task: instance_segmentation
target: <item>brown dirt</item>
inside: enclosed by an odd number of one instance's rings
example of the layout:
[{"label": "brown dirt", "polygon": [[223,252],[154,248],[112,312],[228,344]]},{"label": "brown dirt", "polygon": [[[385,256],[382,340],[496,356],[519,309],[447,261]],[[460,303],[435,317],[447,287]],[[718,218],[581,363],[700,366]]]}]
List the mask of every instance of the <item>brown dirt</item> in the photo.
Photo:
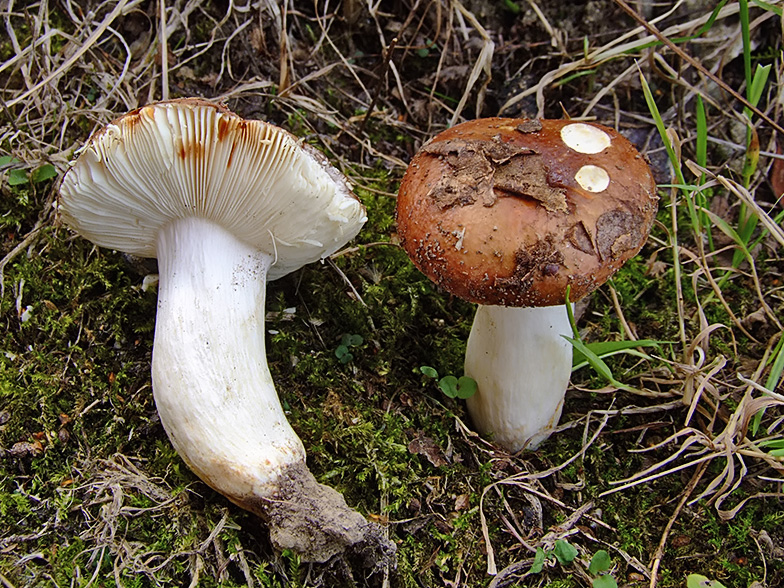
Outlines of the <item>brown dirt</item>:
[{"label": "brown dirt", "polygon": [[347,505],[343,496],[332,488],[318,482],[303,462],[286,467],[278,479],[279,489],[275,497],[268,499],[249,498],[245,500],[236,500],[239,505],[257,514],[266,522],[273,545],[279,550],[291,550],[306,561],[324,563],[337,558],[350,563],[358,563],[367,575],[372,575],[395,563],[396,546],[389,539],[380,525],[369,522],[360,514]]}]

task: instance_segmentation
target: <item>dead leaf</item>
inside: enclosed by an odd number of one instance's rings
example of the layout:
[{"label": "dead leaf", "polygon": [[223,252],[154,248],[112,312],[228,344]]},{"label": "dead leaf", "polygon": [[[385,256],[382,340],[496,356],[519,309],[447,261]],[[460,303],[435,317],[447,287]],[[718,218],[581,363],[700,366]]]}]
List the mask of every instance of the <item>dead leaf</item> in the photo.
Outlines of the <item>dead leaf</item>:
[{"label": "dead leaf", "polygon": [[[778,158],[774,158],[769,173],[769,178],[775,197],[778,198],[784,195],[784,159]],[[776,152],[780,155],[782,154],[782,149],[777,140]]]},{"label": "dead leaf", "polygon": [[43,445],[38,441],[33,443],[25,442],[17,442],[7,451],[11,457],[23,457],[40,455],[43,451]]},{"label": "dead leaf", "polygon": [[433,439],[422,435],[417,435],[408,445],[408,449],[411,454],[424,455],[431,464],[436,467],[440,467],[446,465],[447,463],[440,448]]},{"label": "dead leaf", "polygon": [[462,494],[457,496],[455,500],[454,509],[456,511],[461,511],[466,510],[470,508],[470,494]]}]

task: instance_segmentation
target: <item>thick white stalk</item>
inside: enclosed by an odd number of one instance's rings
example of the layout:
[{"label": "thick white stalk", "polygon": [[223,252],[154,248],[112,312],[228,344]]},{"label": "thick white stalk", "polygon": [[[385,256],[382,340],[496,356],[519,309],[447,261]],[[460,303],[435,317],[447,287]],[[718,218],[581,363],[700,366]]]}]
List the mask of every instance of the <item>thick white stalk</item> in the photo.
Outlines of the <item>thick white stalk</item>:
[{"label": "thick white stalk", "polygon": [[250,496],[272,496],[284,466],[306,459],[303,445],[288,423],[279,401],[266,361],[264,324],[266,276],[273,259],[240,241],[216,224],[199,218],[187,218],[172,222],[160,231],[157,245],[160,279],[152,368],[154,397],[164,427],[173,445],[183,459],[206,483],[238,503]]},{"label": "thick white stalk", "polygon": [[478,383],[477,393],[467,401],[468,410],[478,431],[492,435],[494,440],[514,453],[523,448],[534,449],[550,435],[560,416],[571,372],[572,354],[571,344],[561,336],[572,334],[566,311],[563,306],[532,308],[519,308],[479,305],[467,344],[465,373]]},{"label": "thick white stalk", "polygon": [[317,482],[306,466],[304,446],[289,424],[281,407],[266,361],[264,328],[266,277],[274,258],[244,243],[213,222],[194,217],[173,221],[160,231],[157,243],[160,283],[152,366],[153,392],[163,426],[179,455],[206,483],[242,507],[256,513],[267,522],[272,542],[280,549],[292,549],[306,561],[323,562],[344,551],[355,551],[374,565],[384,565],[394,558],[395,546],[385,536],[381,528],[348,507],[340,493]]}]

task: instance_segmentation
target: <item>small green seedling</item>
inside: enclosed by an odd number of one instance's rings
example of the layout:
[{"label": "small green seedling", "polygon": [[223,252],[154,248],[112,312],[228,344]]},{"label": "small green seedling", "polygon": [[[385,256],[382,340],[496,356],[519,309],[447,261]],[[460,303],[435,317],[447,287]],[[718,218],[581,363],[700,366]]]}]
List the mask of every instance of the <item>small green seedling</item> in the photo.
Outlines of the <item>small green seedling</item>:
[{"label": "small green seedling", "polygon": [[562,539],[557,539],[552,548],[545,551],[542,547],[538,547],[536,551],[530,573],[537,574],[541,572],[546,561],[555,559],[563,566],[571,564],[578,555],[577,549],[567,541]]},{"label": "small green seedling", "polygon": [[37,184],[56,177],[58,173],[55,167],[50,164],[45,164],[35,169],[28,175],[27,171],[17,166],[23,162],[12,156],[8,155],[4,156],[0,156],[0,168],[10,167],[7,172],[7,180],[9,186],[17,186],[25,184],[31,181]]},{"label": "small green seedling", "polygon": [[726,588],[722,583],[716,580],[711,580],[706,577],[699,574],[690,574],[687,578],[687,588]]},{"label": "small green seedling", "polygon": [[[571,565],[578,556],[578,550],[565,539],[557,539],[551,549],[545,550],[540,547],[537,548],[529,574],[537,574],[541,572],[546,561],[555,560],[562,566]],[[612,562],[606,550],[599,550],[594,555],[587,570],[592,577],[592,588],[617,588],[617,583],[613,576],[608,573],[612,567]]]},{"label": "small green seedling", "polygon": [[[452,375],[447,375],[438,380],[438,385],[444,394],[450,398],[466,399],[474,395],[477,389],[477,384],[475,380],[467,376],[456,377]],[[429,366],[420,366],[420,372],[429,378],[438,379],[439,375],[436,369]]]},{"label": "small green seedling", "polygon": [[521,8],[517,3],[512,0],[503,0],[503,4],[504,8],[513,14],[516,15],[520,14]]},{"label": "small green seedling", "polygon": [[341,363],[346,364],[353,360],[354,357],[349,348],[361,346],[363,344],[364,340],[362,336],[357,334],[343,334],[339,345],[335,350],[335,355]]},{"label": "small green seedling", "polygon": [[610,573],[612,566],[612,561],[607,551],[603,550],[599,550],[593,556],[587,570],[592,577],[592,588],[617,588],[617,583],[615,579]]},{"label": "small green seedling", "polygon": [[578,550],[566,540],[562,539],[556,540],[552,551],[553,555],[562,566],[571,564],[578,555]]},{"label": "small green seedling", "polygon": [[419,57],[424,58],[428,57],[432,48],[435,47],[435,43],[431,39],[427,39],[425,45],[425,46],[418,48],[416,52]]}]

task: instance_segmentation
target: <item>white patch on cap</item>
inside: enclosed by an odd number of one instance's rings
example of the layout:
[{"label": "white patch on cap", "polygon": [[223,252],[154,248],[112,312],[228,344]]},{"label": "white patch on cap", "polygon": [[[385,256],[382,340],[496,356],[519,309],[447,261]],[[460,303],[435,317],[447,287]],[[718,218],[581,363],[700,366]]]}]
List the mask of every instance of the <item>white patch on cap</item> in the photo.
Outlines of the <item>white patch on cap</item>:
[{"label": "white patch on cap", "polygon": [[594,126],[582,123],[572,123],[561,128],[561,138],[566,145],[577,152],[585,154],[595,154],[599,153],[611,145],[611,137],[604,131]]},{"label": "white patch on cap", "polygon": [[608,172],[603,168],[593,165],[585,165],[579,169],[574,178],[582,188],[590,192],[599,193],[603,191],[609,186],[610,180]]}]

